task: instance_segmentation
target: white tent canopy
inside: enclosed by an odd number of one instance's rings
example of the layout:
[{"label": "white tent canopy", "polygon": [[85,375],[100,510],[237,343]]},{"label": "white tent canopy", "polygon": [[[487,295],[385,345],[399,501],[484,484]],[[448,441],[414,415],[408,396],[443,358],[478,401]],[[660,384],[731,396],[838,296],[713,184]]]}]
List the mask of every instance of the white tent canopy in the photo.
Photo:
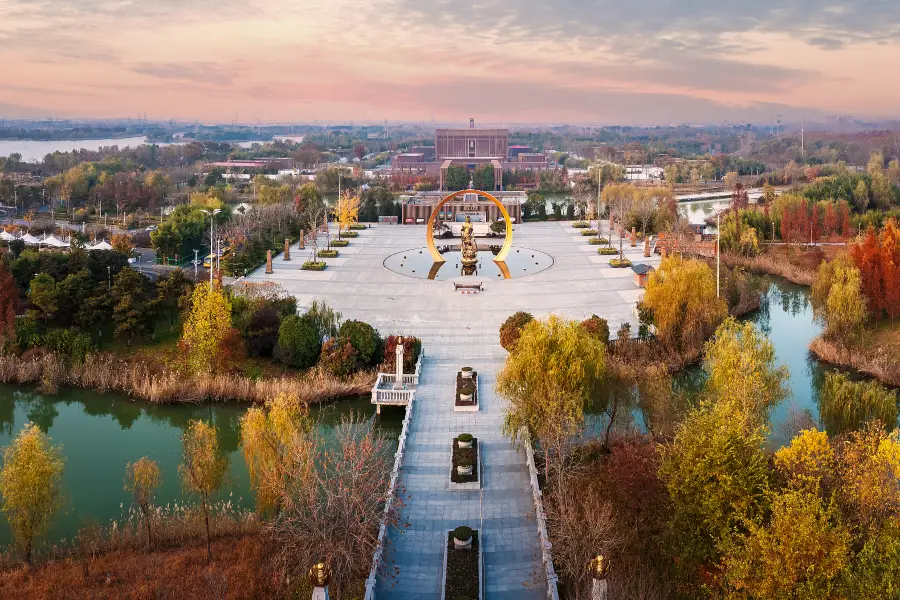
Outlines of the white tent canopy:
[{"label": "white tent canopy", "polygon": [[56,248],[61,248],[68,247],[69,243],[59,239],[52,235],[51,235],[44,238],[41,242],[42,245],[44,245]]},{"label": "white tent canopy", "polygon": [[113,248],[109,243],[103,240],[87,247],[88,250],[112,250]]},{"label": "white tent canopy", "polygon": [[0,232],[0,239],[1,239],[5,241],[12,241],[18,238],[16,236],[4,230]]},{"label": "white tent canopy", "polygon": [[41,244],[41,240],[37,237],[33,236],[29,233],[27,233],[21,238],[26,245],[34,245],[36,246]]}]

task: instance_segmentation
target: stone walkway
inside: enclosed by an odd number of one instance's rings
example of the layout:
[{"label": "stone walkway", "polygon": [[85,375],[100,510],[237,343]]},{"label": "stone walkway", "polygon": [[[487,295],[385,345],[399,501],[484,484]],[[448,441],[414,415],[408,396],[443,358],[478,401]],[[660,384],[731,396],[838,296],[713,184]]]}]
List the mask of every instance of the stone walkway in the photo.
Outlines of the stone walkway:
[{"label": "stone walkway", "polygon": [[[297,297],[301,310],[314,299],[324,301],[348,319],[366,320],[384,334],[398,333],[421,337],[426,355],[401,477],[408,498],[402,516],[411,526],[403,531],[392,531],[386,554],[387,564],[400,567],[396,579],[378,581],[378,599],[440,599],[442,554],[446,531],[462,524],[481,529],[484,520],[486,597],[490,600],[543,598],[546,594],[524,452],[517,452],[500,432],[504,411],[502,401],[494,395],[495,378],[507,355],[499,345],[498,327],[514,311],[525,310],[540,318],[552,313],[580,321],[594,313],[607,319],[613,333],[624,320],[637,327],[632,308],[642,293],[633,283],[631,269],[615,269],[567,223],[530,223],[516,226],[513,247],[538,249],[554,257],[554,265],[542,273],[506,281],[487,281],[485,292],[468,296],[453,292],[451,282],[418,280],[390,272],[381,263],[394,252],[425,247],[424,226],[381,226],[364,231],[335,259],[327,259],[329,267],[324,273],[299,270],[311,251],[292,248],[292,262],[275,257],[273,276],[257,270],[248,279],[277,281]],[[469,431],[482,442],[484,477],[482,491],[449,491],[450,443],[455,434]],[[455,373],[464,365],[478,370],[482,407],[478,413],[453,413]],[[644,261],[639,250],[626,247],[626,255],[636,263]]]}]

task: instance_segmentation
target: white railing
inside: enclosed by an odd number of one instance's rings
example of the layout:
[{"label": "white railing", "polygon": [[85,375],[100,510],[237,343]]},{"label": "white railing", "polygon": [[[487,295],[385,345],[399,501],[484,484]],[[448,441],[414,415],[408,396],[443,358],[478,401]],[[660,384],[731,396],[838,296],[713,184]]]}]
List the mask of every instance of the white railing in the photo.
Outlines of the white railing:
[{"label": "white railing", "polygon": [[[383,404],[406,405],[410,403],[416,389],[393,389],[393,386],[396,382],[396,374],[390,373],[378,373],[376,381],[371,391],[371,403],[376,404]],[[414,373],[410,374],[403,374],[402,382],[404,386],[417,386],[419,383],[421,368],[424,351],[420,351],[416,364]]]},{"label": "white railing", "polygon": [[398,448],[395,454],[395,459],[391,475],[390,482],[385,503],[384,514],[379,530],[376,549],[373,558],[369,576],[366,581],[366,587],[364,600],[375,600],[375,588],[378,569],[380,565],[383,553],[389,518],[393,507],[397,484],[399,479],[406,442],[413,413],[414,393],[409,397],[409,402],[406,406],[406,412],[398,442]]},{"label": "white railing", "polygon": [[524,428],[520,432],[520,438],[525,446],[530,479],[532,489],[535,512],[543,563],[546,571],[547,589],[547,600],[559,600],[558,587],[558,577],[555,572],[552,559],[551,550],[552,546],[547,533],[546,516],[543,509],[542,494],[539,486],[537,470],[534,459],[534,454],[530,437]]}]

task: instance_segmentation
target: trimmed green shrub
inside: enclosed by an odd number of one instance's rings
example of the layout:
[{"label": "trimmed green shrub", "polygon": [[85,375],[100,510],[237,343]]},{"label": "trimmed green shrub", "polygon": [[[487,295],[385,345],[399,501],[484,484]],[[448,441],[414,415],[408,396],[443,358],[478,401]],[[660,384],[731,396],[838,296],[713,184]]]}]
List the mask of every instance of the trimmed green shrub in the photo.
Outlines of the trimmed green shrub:
[{"label": "trimmed green shrub", "polygon": [[465,541],[471,538],[473,533],[473,530],[467,526],[460,526],[453,530],[452,534],[454,538],[460,541]]},{"label": "trimmed green shrub", "polygon": [[380,357],[380,353],[378,351],[382,345],[382,341],[377,331],[370,324],[360,321],[354,320],[344,321],[339,330],[339,337],[348,341],[356,351],[358,360],[361,366],[374,366]]},{"label": "trimmed green shrub", "polygon": [[330,250],[322,250],[318,252],[318,258],[335,258],[339,256],[339,251],[335,249]]},{"label": "trimmed green shrub", "polygon": [[467,443],[471,442],[473,440],[473,436],[471,434],[467,433],[463,433],[456,437],[459,442]]},{"label": "trimmed green shrub", "polygon": [[581,235],[584,236],[595,236],[598,234],[597,230],[591,229],[582,229],[581,231]]},{"label": "trimmed green shrub", "polygon": [[322,347],[320,361],[320,365],[336,377],[347,377],[355,372],[358,366],[357,353],[350,341],[342,338],[332,338],[325,343]]},{"label": "trimmed green shrub", "polygon": [[359,235],[358,231],[354,231],[350,230],[352,231],[346,231],[342,233],[342,237],[353,238],[357,238]]},{"label": "trimmed green shrub", "polygon": [[624,268],[631,267],[632,263],[629,259],[625,258],[620,259],[618,258],[614,258],[609,261],[610,266],[614,268]]},{"label": "trimmed green shrub", "polygon": [[363,230],[367,229],[367,226],[363,224],[359,223],[354,223],[349,226],[350,231],[351,230]]},{"label": "trimmed green shrub", "polygon": [[304,270],[319,271],[323,271],[327,268],[327,263],[323,262],[319,262],[305,261],[300,269]]},{"label": "trimmed green shrub", "polygon": [[519,311],[510,316],[501,326],[499,333],[501,346],[508,351],[512,351],[521,334],[521,330],[526,324],[534,319],[530,313]]},{"label": "trimmed green shrub", "polygon": [[499,220],[491,223],[490,228],[491,231],[496,234],[505,234],[506,230],[506,224],[505,220]]},{"label": "trimmed green shrub", "polygon": [[582,229],[588,228],[589,224],[585,221],[575,221],[572,225],[573,228]]},{"label": "trimmed green shrub", "polygon": [[320,354],[321,342],[317,327],[311,319],[294,315],[290,315],[283,319],[279,328],[278,342],[274,351],[274,358],[285,365],[297,368],[306,368],[314,366]]},{"label": "trimmed green shrub", "polygon": [[609,241],[605,238],[604,238],[593,237],[588,240],[589,245],[608,245]]},{"label": "trimmed green shrub", "polygon": [[346,247],[350,244],[350,240],[335,240],[331,242],[331,246],[334,247]]},{"label": "trimmed green shrub", "polygon": [[618,250],[614,248],[610,247],[600,247],[602,248],[598,248],[598,253],[601,255],[616,255],[618,254]]}]

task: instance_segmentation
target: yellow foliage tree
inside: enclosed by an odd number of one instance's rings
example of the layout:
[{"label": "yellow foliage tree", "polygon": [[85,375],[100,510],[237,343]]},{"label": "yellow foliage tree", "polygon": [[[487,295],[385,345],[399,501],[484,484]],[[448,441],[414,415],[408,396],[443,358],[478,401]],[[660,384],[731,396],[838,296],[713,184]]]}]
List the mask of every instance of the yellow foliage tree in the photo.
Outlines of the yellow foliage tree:
[{"label": "yellow foliage tree", "polygon": [[130,255],[134,247],[130,237],[126,234],[114,234],[111,239],[111,244],[114,250],[127,255]]},{"label": "yellow foliage tree", "polygon": [[301,451],[309,445],[304,435],[310,430],[307,407],[296,395],[280,394],[263,407],[255,406],[248,409],[241,421],[241,442],[251,481],[257,495],[257,509],[261,512],[272,509],[277,515],[280,508],[280,502],[288,476],[297,477],[300,470],[310,467],[306,460],[308,453]]},{"label": "yellow foliage tree", "polygon": [[64,463],[60,448],[52,446],[50,438],[33,423],[28,423],[10,445],[3,450],[3,466],[0,472],[0,496],[2,500],[2,510],[6,515],[12,534],[21,548],[27,562],[31,563],[33,539],[47,529],[53,516],[62,507],[62,475]]},{"label": "yellow foliage tree", "polygon": [[212,287],[207,283],[195,285],[191,300],[191,310],[183,329],[182,344],[185,350],[185,358],[191,371],[195,373],[210,373],[216,370],[217,360],[221,355],[224,343],[229,337],[231,326],[231,302],[214,283]]},{"label": "yellow foliage tree", "polygon": [[133,500],[138,506],[144,518],[147,540],[147,550],[150,551],[151,545],[151,510],[155,493],[161,482],[161,470],[156,462],[145,456],[134,463],[129,463],[126,468],[125,489],[132,494]]},{"label": "yellow foliage tree", "polygon": [[724,560],[725,578],[729,592],[725,598],[764,600],[815,600],[830,598],[839,581],[839,576],[850,561],[850,534],[840,522],[832,507],[824,504],[817,495],[796,491],[789,491],[775,498],[769,523],[764,526],[750,523],[747,534],[734,544]]},{"label": "yellow foliage tree", "polygon": [[583,421],[583,406],[592,390],[602,379],[605,373],[606,353],[605,344],[575,321],[565,321],[552,315],[546,321],[532,320],[525,325],[520,336],[497,379],[497,392],[510,401],[503,427],[506,435],[516,440],[522,428],[526,429],[533,440],[539,441],[544,449],[545,467],[549,473],[550,449],[559,446],[564,439],[574,434]]},{"label": "yellow foliage tree", "polygon": [[722,402],[730,404],[735,413],[751,420],[754,425],[761,425],[767,422],[769,410],[789,395],[786,383],[789,375],[787,367],[775,365],[776,358],[774,347],[767,337],[760,333],[752,323],[746,322],[742,323],[728,317],[717,330],[713,340],[706,343],[704,367],[709,376],[706,385],[706,390],[716,402]]},{"label": "yellow foliage tree", "polygon": [[190,422],[182,438],[183,450],[183,459],[179,469],[185,489],[198,495],[201,500],[201,506],[204,513],[207,547],[207,560],[212,561],[209,519],[209,507],[210,497],[222,487],[228,465],[227,458],[220,455],[215,427],[203,421],[196,420]]},{"label": "yellow foliage tree", "polygon": [[642,302],[643,307],[649,310],[658,337],[665,344],[674,349],[689,353],[700,350],[703,343],[726,317],[728,312],[727,303],[716,295],[716,281],[711,269],[703,262],[696,260],[686,260],[677,255],[663,260],[658,269],[650,274]]},{"label": "yellow foliage tree", "polygon": [[839,492],[840,501],[845,507],[845,514],[851,515],[861,529],[873,531],[883,527],[886,521],[900,522],[900,514],[900,429],[888,434],[880,422],[871,422],[865,430],[852,432],[839,449],[839,459],[842,483]]},{"label": "yellow foliage tree", "polygon": [[339,225],[338,236],[339,240],[342,232],[348,229],[358,221],[359,210],[360,206],[360,198],[349,194],[345,194],[339,199],[337,204],[332,213]]},{"label": "yellow foliage tree", "polygon": [[775,467],[786,479],[788,486],[792,489],[816,493],[829,489],[834,480],[837,467],[837,458],[826,432],[812,429],[802,431],[792,440],[789,446],[784,447],[777,451],[774,457]]}]

